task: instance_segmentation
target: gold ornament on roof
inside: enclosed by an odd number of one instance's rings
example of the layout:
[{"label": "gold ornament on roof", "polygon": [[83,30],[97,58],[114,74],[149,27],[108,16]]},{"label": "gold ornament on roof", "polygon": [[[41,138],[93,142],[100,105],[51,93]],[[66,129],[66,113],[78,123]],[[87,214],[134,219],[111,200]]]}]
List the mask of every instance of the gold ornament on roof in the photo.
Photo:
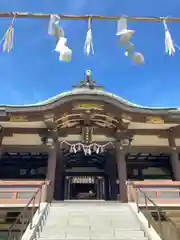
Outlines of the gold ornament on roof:
[{"label": "gold ornament on roof", "polygon": [[126,114],[122,114],[121,117],[121,119],[124,121],[128,121],[129,123],[132,119],[132,117]]},{"label": "gold ornament on roof", "polygon": [[149,116],[148,118],[147,116],[147,121],[145,122],[149,123],[158,124],[163,124],[164,122],[164,120],[160,117],[155,117]]},{"label": "gold ornament on roof", "polygon": [[10,117],[9,121],[14,122],[28,122],[28,120],[26,116],[10,116]]},{"label": "gold ornament on roof", "polygon": [[81,103],[83,104],[78,104],[73,107],[73,110],[101,110],[102,111],[104,107],[103,105],[91,103]]}]

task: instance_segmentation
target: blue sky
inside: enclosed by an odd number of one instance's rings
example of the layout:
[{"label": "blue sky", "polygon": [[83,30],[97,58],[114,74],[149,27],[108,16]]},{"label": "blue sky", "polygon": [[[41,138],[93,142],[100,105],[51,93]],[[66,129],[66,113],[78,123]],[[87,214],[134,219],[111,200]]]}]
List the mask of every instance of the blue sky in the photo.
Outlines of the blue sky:
[{"label": "blue sky", "polygon": [[[129,28],[136,30],[133,41],[137,50],[144,54],[145,62],[144,66],[134,66],[128,57],[124,57],[124,51],[118,46],[118,42],[116,36],[116,21],[94,21],[92,26],[95,55],[91,57],[86,57],[83,52],[84,42],[87,29],[87,21],[76,21],[62,20],[61,24],[64,29],[68,41],[68,45],[73,51],[73,58],[72,62],[68,63],[59,62],[57,53],[53,51],[55,44],[54,39],[47,34],[48,24],[48,20],[37,20],[17,19],[15,22],[15,45],[13,51],[9,54],[5,54],[0,51],[0,80],[1,84],[0,93],[0,104],[29,104],[38,102],[51,97],[64,91],[70,90],[72,85],[78,83],[84,76],[85,69],[92,69],[93,78],[101,85],[104,85],[106,90],[114,93],[132,102],[137,104],[155,107],[180,107],[180,52],[177,50],[174,57],[169,57],[165,54],[164,41],[164,31],[162,23],[141,23],[135,22],[129,23]],[[167,17],[165,16],[180,17],[180,0],[171,0],[167,1],[161,0],[154,1],[134,0],[67,0],[0,0],[0,11],[37,12],[81,15],[86,14],[146,16]],[[169,23],[168,25],[173,39],[180,46],[180,23]],[[2,37],[10,23],[10,19],[0,19],[0,35]]]}]

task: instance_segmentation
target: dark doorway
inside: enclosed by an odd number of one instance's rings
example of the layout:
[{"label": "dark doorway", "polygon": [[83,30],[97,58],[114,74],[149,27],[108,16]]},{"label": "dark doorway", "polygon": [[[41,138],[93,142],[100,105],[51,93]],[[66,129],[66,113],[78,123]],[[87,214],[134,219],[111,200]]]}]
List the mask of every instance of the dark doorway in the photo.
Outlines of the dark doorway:
[{"label": "dark doorway", "polygon": [[65,149],[63,151],[64,158],[63,159],[63,166],[57,164],[56,168],[55,185],[55,189],[54,200],[66,200],[87,198],[88,199],[109,200],[111,191],[110,190],[111,186],[109,182],[109,173],[105,167],[107,158],[109,158],[108,152],[97,154],[93,152],[89,155],[84,155],[84,152],[71,153]]},{"label": "dark doorway", "polygon": [[108,199],[107,196],[109,186],[108,185],[108,180],[107,182],[104,176],[89,176],[83,176],[79,174],[76,175],[78,176],[67,176],[65,177],[64,194],[64,199],[66,200],[79,199],[89,199],[104,200]]},{"label": "dark doorway", "polygon": [[75,183],[71,184],[71,199],[96,199],[97,194],[96,193],[96,185],[94,184],[89,184],[85,183],[87,184],[78,183]]}]

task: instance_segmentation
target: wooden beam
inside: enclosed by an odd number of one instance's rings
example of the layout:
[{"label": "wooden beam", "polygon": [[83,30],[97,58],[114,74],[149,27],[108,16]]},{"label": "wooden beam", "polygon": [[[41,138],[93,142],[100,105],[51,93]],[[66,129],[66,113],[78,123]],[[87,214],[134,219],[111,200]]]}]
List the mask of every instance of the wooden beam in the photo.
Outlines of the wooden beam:
[{"label": "wooden beam", "polygon": [[[55,126],[54,122],[50,122],[48,123],[47,124],[47,128],[29,128],[25,127],[21,128],[15,127],[9,127],[3,128],[3,136],[11,136],[14,134],[12,133],[23,134],[41,134],[48,135],[48,128],[52,130],[56,125]],[[159,137],[166,138],[168,137],[168,133],[167,130],[159,129],[129,129],[125,130],[123,129],[119,129],[123,132],[122,133],[130,136],[137,135],[155,135]],[[113,128],[103,128],[95,126],[94,127],[94,134],[100,134],[114,137],[115,135],[116,130]],[[81,133],[81,129],[80,127],[78,128],[68,127],[66,128],[62,128],[58,129],[59,135],[60,136],[65,136],[68,134],[79,134]],[[172,132],[172,134],[174,137],[175,138],[180,138],[180,129],[178,128]]]},{"label": "wooden beam", "polygon": [[84,120],[84,125],[86,125],[90,126],[91,124],[91,113],[85,113],[87,114],[83,114],[82,116]]},{"label": "wooden beam", "polygon": [[21,134],[41,134],[45,133],[44,134],[48,132],[48,129],[46,128],[29,128],[23,127],[25,128],[11,127],[5,127],[3,131],[4,136],[10,136],[14,133]]},{"label": "wooden beam", "polygon": [[44,152],[48,152],[48,147],[42,144],[43,145],[2,145],[3,151],[4,152],[32,152],[36,153],[37,151],[37,153]]},{"label": "wooden beam", "polygon": [[177,126],[169,128],[167,131],[168,132],[172,134],[175,134],[177,131],[180,132],[180,125],[177,125]]},{"label": "wooden beam", "polygon": [[1,125],[0,128],[0,145],[1,147],[4,135],[4,129]]},{"label": "wooden beam", "polygon": [[169,145],[171,148],[171,149],[176,150],[176,144],[175,139],[173,135],[174,134],[169,133],[168,137]]},{"label": "wooden beam", "polygon": [[[120,132],[118,134],[122,135],[123,134],[127,136],[140,135],[156,135],[158,136],[162,134],[164,130],[160,129],[128,129],[126,130],[120,129]],[[95,127],[94,130],[94,134],[100,134],[109,136],[113,136],[114,138],[116,131],[116,129],[112,128],[107,128]],[[63,129],[59,129],[59,135],[62,136],[69,134],[79,134],[81,128],[61,128]],[[180,134],[179,135],[180,137]]]},{"label": "wooden beam", "polygon": [[[170,153],[172,152],[172,148],[167,146],[123,146],[124,151],[127,153],[140,153],[138,152],[148,153],[152,152],[153,153],[158,153],[162,152],[166,153]],[[4,152],[42,152],[48,152],[48,147],[45,145],[7,145],[2,145],[3,151]],[[108,142],[98,142],[98,143],[103,145],[104,144]],[[177,147],[177,152],[180,152],[180,147]],[[75,141],[76,142],[70,141],[68,141],[72,144],[77,142]]]},{"label": "wooden beam", "polygon": [[119,121],[119,124],[117,126],[118,128],[124,130],[124,131],[127,130],[130,123],[131,122],[127,122],[123,121],[123,119],[122,117]]},{"label": "wooden beam", "polygon": [[[87,20],[90,18],[96,20],[118,20],[123,17],[124,18],[128,19],[128,21],[145,22],[163,22],[164,18],[162,17],[138,17],[120,16],[110,16],[92,15],[83,15],[79,16],[75,15],[64,15],[56,13],[54,13],[54,14],[58,16],[62,19],[77,20]],[[13,18],[15,15],[17,19],[18,18],[25,18],[44,19],[48,19],[53,13],[49,14],[37,13],[19,12],[1,12],[0,14],[0,18]],[[175,18],[169,17],[165,19],[168,22],[180,22],[180,18]]]},{"label": "wooden beam", "polygon": [[54,115],[49,116],[45,117],[44,121],[47,127],[48,131],[48,137],[51,137],[53,139],[53,143],[56,143],[58,140],[59,134],[58,136],[57,123],[55,121]]},{"label": "wooden beam", "polygon": [[[161,153],[159,152],[167,153],[171,153],[172,151],[171,147],[161,146],[123,146],[123,148],[126,152],[127,153],[140,153],[138,152],[148,153],[152,152],[153,153]],[[48,147],[44,145],[38,145],[40,146],[34,145],[26,145],[28,146],[22,145],[2,145],[3,148],[3,152],[41,152],[48,152]],[[98,142],[98,143],[103,145],[104,144],[108,142]],[[180,152],[180,147],[177,147],[177,152]],[[69,141],[72,144],[77,142]]]},{"label": "wooden beam", "polygon": [[0,160],[3,154],[4,149],[3,148],[2,144],[4,135],[4,129],[1,125],[0,128]]},{"label": "wooden beam", "polygon": [[55,129],[57,126],[56,121],[55,123],[54,115],[50,115],[52,116],[46,116],[48,117],[45,116],[44,122],[48,129]]},{"label": "wooden beam", "polygon": [[53,129],[48,131],[48,136],[52,138],[54,142],[57,142],[59,137],[59,135],[57,129]]},{"label": "wooden beam", "polygon": [[[129,146],[123,146],[124,151],[127,153],[141,153],[139,152],[146,153],[171,153],[172,151],[172,149],[171,148],[167,146],[168,147],[164,146],[133,146],[127,147]],[[180,153],[180,147],[177,147],[177,151],[179,151]]]}]

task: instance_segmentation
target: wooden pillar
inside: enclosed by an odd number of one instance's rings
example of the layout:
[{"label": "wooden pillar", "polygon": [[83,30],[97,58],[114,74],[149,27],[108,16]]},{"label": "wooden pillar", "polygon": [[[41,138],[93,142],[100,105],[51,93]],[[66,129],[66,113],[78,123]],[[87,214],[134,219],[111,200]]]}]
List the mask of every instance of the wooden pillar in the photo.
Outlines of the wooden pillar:
[{"label": "wooden pillar", "polygon": [[3,156],[4,152],[3,146],[2,148],[0,145],[0,161],[2,156]]},{"label": "wooden pillar", "polygon": [[53,145],[49,147],[48,163],[47,176],[47,180],[50,181],[51,181],[51,185],[50,189],[48,193],[48,198],[52,200],[53,198],[54,193],[55,179],[55,174],[57,158],[57,153],[55,144],[51,144]]},{"label": "wooden pillar", "polygon": [[119,141],[116,141],[115,146],[116,144],[116,155],[117,167],[119,182],[119,190],[120,198],[119,200],[123,202],[128,202],[127,189],[126,180],[127,182],[127,173],[125,157],[125,152],[123,150],[121,145]]},{"label": "wooden pillar", "polygon": [[113,155],[109,154],[108,155],[106,159],[106,163],[105,170],[108,175],[110,183],[111,191],[110,191],[111,193],[110,200],[117,200],[116,183],[116,171],[117,173],[116,164],[117,166],[116,155],[115,158],[113,153]]},{"label": "wooden pillar", "polygon": [[0,128],[0,160],[1,158],[2,157],[4,153],[4,148],[3,150],[2,144],[4,136],[4,129],[1,125]]},{"label": "wooden pillar", "polygon": [[169,143],[170,148],[171,146],[171,163],[173,174],[175,180],[180,181],[180,166],[179,153],[177,152],[175,140],[171,132],[168,137]]},{"label": "wooden pillar", "polygon": [[60,144],[57,149],[57,159],[56,163],[55,180],[54,196],[55,200],[64,200],[64,192],[65,188],[64,179],[65,175],[64,170],[64,157],[61,149],[60,148]]},{"label": "wooden pillar", "polygon": [[175,151],[173,150],[171,153],[171,162],[173,173],[174,179],[178,181],[180,181],[180,167],[179,154]]}]

